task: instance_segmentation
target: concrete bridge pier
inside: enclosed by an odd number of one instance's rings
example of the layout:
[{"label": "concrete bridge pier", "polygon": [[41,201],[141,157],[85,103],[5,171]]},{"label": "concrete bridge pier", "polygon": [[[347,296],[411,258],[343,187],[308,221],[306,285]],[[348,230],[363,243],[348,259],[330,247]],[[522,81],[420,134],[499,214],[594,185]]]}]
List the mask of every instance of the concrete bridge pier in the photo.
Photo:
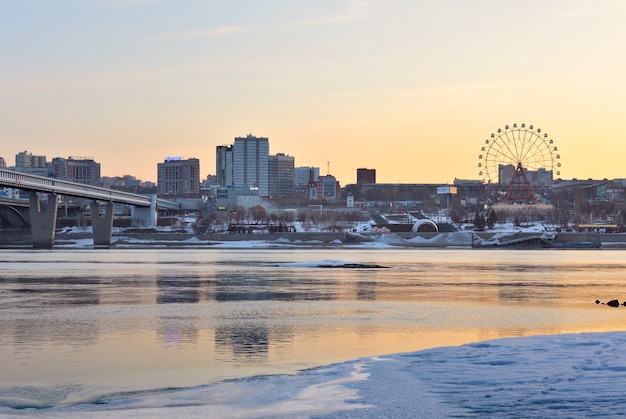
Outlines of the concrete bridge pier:
[{"label": "concrete bridge pier", "polygon": [[155,194],[152,194],[149,196],[150,200],[150,207],[141,207],[135,206],[131,208],[131,222],[133,227],[149,228],[153,228],[157,226],[157,207],[156,203],[157,199]]},{"label": "concrete bridge pier", "polygon": [[31,235],[34,248],[44,248],[49,249],[53,248],[56,224],[57,212],[57,195],[54,193],[49,194],[47,202],[41,201],[40,196],[32,192],[29,198],[30,208]]},{"label": "concrete bridge pier", "polygon": [[94,246],[110,246],[111,244],[114,208],[114,204],[110,201],[106,203],[105,210],[103,214],[100,213],[100,205],[94,201],[91,204],[91,221],[93,233]]}]

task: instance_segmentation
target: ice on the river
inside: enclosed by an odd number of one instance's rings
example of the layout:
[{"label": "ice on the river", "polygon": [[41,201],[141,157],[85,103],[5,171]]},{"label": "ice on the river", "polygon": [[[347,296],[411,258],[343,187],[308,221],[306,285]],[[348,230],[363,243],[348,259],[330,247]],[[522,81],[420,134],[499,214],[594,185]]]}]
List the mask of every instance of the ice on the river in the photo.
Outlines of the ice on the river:
[{"label": "ice on the river", "polygon": [[[0,408],[0,416],[90,417],[230,417],[241,418],[364,417],[502,417],[621,417],[626,403],[626,332],[608,332],[541,336],[497,340],[452,347],[436,348],[417,352],[365,358],[305,371],[295,375],[281,375],[235,380],[186,389],[171,389],[141,393],[120,394],[83,404],[42,409],[20,409]],[[28,393],[12,400],[5,386],[0,395],[1,404],[23,405]]]}]

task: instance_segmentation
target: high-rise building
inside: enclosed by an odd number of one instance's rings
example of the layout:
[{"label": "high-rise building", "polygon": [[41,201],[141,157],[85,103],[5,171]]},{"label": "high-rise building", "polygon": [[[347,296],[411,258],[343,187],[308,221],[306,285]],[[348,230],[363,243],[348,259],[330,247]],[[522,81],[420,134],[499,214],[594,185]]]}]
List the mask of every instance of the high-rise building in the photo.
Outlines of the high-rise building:
[{"label": "high-rise building", "polygon": [[310,200],[336,200],[340,195],[340,184],[333,175],[326,175],[324,176],[320,176],[316,181],[309,181],[306,191],[306,197]]},{"label": "high-rise building", "polygon": [[292,196],[294,191],[294,157],[279,152],[278,154],[269,156],[268,164],[269,170],[269,175],[268,179],[269,183],[269,196],[276,198],[287,198]]},{"label": "high-rise building", "polygon": [[158,163],[158,171],[157,194],[165,198],[200,198],[200,172],[199,161],[197,158],[183,159],[180,157],[169,157],[162,163]]},{"label": "high-rise building", "polygon": [[6,168],[6,162],[4,158],[2,157],[0,157],[0,168]]},{"label": "high-rise building", "polygon": [[217,184],[223,187],[233,186],[233,145],[221,145],[216,147],[216,170]]},{"label": "high-rise building", "polygon": [[320,169],[317,167],[298,167],[294,169],[294,180],[295,188],[299,189],[304,190],[308,188],[309,182],[314,182],[318,180],[319,176]]},{"label": "high-rise building", "polygon": [[95,186],[100,186],[100,174],[101,170],[100,163],[95,162],[93,158],[81,157],[70,157],[66,158],[55,157],[50,164],[50,171],[53,176],[58,179]]},{"label": "high-rise building", "polygon": [[268,166],[269,154],[269,143],[268,138],[256,137],[249,134],[248,136],[235,138],[233,149],[233,184],[235,188],[258,190],[258,196],[269,196],[269,185],[268,178],[269,170]]},{"label": "high-rise building", "polygon": [[36,156],[26,151],[24,151],[17,154],[15,158],[16,164],[15,163],[16,168],[20,169],[29,168],[46,168],[47,166],[46,156]]},{"label": "high-rise building", "polygon": [[331,199],[336,199],[340,194],[340,189],[339,184],[334,176],[330,175],[320,176],[319,180],[321,185],[321,193],[322,199],[328,200]]},{"label": "high-rise building", "polygon": [[357,171],[357,184],[371,184],[376,183],[376,169],[358,168]]}]

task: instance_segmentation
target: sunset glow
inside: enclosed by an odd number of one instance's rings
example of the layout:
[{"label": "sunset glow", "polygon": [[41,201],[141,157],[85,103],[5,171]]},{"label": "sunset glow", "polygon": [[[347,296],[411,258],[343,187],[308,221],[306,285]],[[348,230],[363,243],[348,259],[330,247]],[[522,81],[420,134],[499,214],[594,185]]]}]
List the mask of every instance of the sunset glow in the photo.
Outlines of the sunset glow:
[{"label": "sunset glow", "polygon": [[25,1],[0,3],[0,42],[3,58],[0,73],[0,156],[13,166],[16,153],[26,151],[49,157],[90,156],[101,164],[103,176],[131,175],[156,182],[157,164],[172,155],[200,159],[201,179],[215,172],[215,147],[249,134],[270,138],[270,154],[285,153],[295,157],[295,166],[315,166],[336,176],[342,185],[356,182],[356,168],[375,168],[379,183],[451,183],[456,179],[479,179],[477,162],[483,140],[505,124],[524,123],[543,128],[560,146],[563,178],[626,178],[625,155],[626,59],[622,51],[626,32],[626,4],[618,0],[481,1],[347,0],[300,1],[98,0]]}]

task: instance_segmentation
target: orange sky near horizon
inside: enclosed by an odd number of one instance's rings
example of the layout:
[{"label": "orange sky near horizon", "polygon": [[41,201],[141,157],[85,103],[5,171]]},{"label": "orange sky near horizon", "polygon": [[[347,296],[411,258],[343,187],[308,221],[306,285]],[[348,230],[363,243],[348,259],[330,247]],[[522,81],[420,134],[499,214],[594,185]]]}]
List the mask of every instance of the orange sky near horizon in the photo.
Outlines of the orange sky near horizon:
[{"label": "orange sky near horizon", "polygon": [[273,1],[262,3],[244,0],[225,3],[194,0],[122,0],[83,2],[72,0],[44,3],[27,0],[0,5],[0,41],[7,63],[0,67],[0,154],[11,166],[18,151],[53,157],[88,156],[100,163],[103,176],[133,175],[145,181],[156,181],[157,164],[169,156],[200,159],[202,177],[215,173],[215,147],[249,134],[270,138],[270,154],[281,152],[294,156],[296,166],[315,166],[337,177],[342,185],[356,182],[356,168],[375,168],[378,183],[451,183],[456,179],[479,179],[478,157],[485,138],[506,125],[529,123],[549,134],[561,151],[562,178],[626,178],[625,151],[626,58],[620,53],[626,34],[626,4],[620,1],[548,0],[517,3],[488,0],[469,2],[454,0],[435,2],[400,0],[389,1]]}]

